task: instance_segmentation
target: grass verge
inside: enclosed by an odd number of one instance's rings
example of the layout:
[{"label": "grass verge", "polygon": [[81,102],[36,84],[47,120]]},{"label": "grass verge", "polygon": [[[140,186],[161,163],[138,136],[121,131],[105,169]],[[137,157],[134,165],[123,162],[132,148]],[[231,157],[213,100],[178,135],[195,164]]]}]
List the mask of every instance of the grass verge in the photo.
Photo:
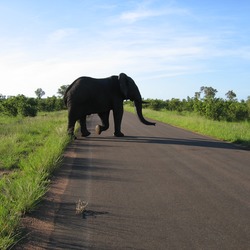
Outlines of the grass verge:
[{"label": "grass verge", "polygon": [[65,132],[67,115],[64,111],[40,115],[34,118],[11,118],[0,117],[0,137],[1,141],[0,150],[0,174],[1,172],[0,181],[0,249],[6,249],[15,243],[18,238],[18,228],[22,215],[33,210],[44,195],[48,189],[49,177],[55,168],[59,165],[63,151],[69,142],[69,138]]},{"label": "grass verge", "polygon": [[[186,129],[205,135],[218,139],[230,142],[239,144],[244,146],[250,148],[250,122],[235,122],[217,121],[209,120],[193,113],[187,113],[183,112],[181,113],[168,111],[164,110],[160,111],[156,111],[148,109],[143,109],[144,116],[161,122],[170,124],[174,126],[179,127]],[[134,112],[134,108],[125,104],[125,110],[129,112]]]}]

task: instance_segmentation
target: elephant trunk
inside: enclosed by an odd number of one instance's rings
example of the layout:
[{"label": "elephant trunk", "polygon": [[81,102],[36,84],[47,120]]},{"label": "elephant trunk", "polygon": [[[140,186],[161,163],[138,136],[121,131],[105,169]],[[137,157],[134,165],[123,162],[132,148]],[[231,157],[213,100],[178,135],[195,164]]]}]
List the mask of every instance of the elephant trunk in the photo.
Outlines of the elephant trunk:
[{"label": "elephant trunk", "polygon": [[150,122],[145,119],[142,114],[142,102],[141,100],[139,101],[134,101],[134,102],[136,109],[137,114],[139,119],[143,124],[148,125],[155,125],[155,123]]}]

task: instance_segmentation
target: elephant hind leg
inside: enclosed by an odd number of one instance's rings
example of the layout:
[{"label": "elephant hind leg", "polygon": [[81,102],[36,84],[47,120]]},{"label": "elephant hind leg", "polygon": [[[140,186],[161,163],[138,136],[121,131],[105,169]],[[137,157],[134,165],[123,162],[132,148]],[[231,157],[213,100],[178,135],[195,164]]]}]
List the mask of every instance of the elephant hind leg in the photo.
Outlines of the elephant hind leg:
[{"label": "elephant hind leg", "polygon": [[74,131],[76,120],[69,117],[68,120],[68,126],[67,131],[69,136],[70,136],[74,139],[76,139],[76,136],[74,135]]},{"label": "elephant hind leg", "polygon": [[85,137],[89,136],[91,133],[87,130],[86,121],[86,115],[84,116],[80,119],[79,120],[81,132],[82,136]]},{"label": "elephant hind leg", "polygon": [[101,131],[106,131],[109,127],[109,115],[110,111],[109,111],[102,113],[98,113],[98,115],[100,118],[102,122],[102,125],[97,125],[95,129],[96,133],[100,135],[103,132]]}]

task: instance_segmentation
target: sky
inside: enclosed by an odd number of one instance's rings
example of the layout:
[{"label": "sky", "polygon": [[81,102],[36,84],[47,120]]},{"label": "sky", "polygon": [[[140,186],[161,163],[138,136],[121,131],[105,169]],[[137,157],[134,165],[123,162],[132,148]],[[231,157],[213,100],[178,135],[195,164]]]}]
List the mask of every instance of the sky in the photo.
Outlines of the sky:
[{"label": "sky", "polygon": [[246,100],[250,93],[250,1],[246,0],[135,0],[32,0],[0,0],[0,94],[8,96],[22,94],[29,97],[35,97],[35,90],[41,88],[46,92],[45,97],[56,95],[59,88],[63,85],[71,84],[75,79],[81,76],[90,76],[96,78],[101,78],[117,75],[122,72],[133,78],[139,88],[143,98],[163,99],[194,97],[195,92],[200,91],[201,86],[213,87],[218,90],[216,97],[226,98],[225,94],[230,90],[234,91],[238,100]]}]

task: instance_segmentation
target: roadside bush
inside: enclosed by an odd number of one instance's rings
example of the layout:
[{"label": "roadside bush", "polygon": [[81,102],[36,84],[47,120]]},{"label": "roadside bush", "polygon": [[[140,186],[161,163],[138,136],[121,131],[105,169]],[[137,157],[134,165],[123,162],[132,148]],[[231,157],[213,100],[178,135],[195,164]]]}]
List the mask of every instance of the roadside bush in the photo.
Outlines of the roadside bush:
[{"label": "roadside bush", "polygon": [[29,116],[33,117],[37,115],[37,110],[38,112],[36,100],[33,98],[28,98],[23,95],[17,95],[19,96],[7,98],[6,100],[2,100],[1,103],[0,109],[3,114],[10,116],[14,116],[20,115],[25,117]]},{"label": "roadside bush", "polygon": [[55,96],[44,98],[45,99],[31,98],[26,97],[23,95],[17,95],[19,96],[9,97],[5,99],[3,98],[0,99],[0,112],[8,116],[10,116],[14,117],[18,115],[25,117],[34,117],[37,115],[38,111],[47,112],[59,111],[64,109],[66,108],[64,104],[63,99]]},{"label": "roadside bush", "polygon": [[59,98],[55,96],[51,96],[53,97],[48,97],[44,99],[38,99],[38,110],[41,111],[46,112],[59,111],[65,109],[65,105],[62,98]]},{"label": "roadside bush", "polygon": [[29,104],[24,104],[26,105],[21,106],[18,113],[23,116],[25,117],[30,116],[30,117],[34,117],[38,114],[37,113],[38,110],[36,106],[33,106]]},{"label": "roadside bush", "polygon": [[0,109],[1,113],[2,113],[9,116],[17,116],[18,112],[17,104],[15,98],[16,97],[13,97],[9,98],[3,101],[1,101],[1,104]]},{"label": "roadside bush", "polygon": [[160,110],[164,108],[166,107],[164,106],[166,106],[164,101],[159,99],[148,99],[147,101],[149,102],[148,107],[149,108],[153,110],[159,111]]},{"label": "roadside bush", "polygon": [[[225,100],[221,98],[215,98],[213,94],[213,97],[200,99],[200,96],[192,98],[188,97],[187,99],[179,100],[181,99],[174,98],[165,101],[157,99],[146,99],[147,104],[143,104],[143,108],[148,108],[152,110],[159,111],[164,109],[169,111],[186,112],[184,111],[190,112],[194,112],[201,116],[203,116],[209,119],[217,121],[224,121],[235,122],[239,121],[250,120],[250,98],[246,101],[242,100],[241,102],[238,102],[237,99],[233,99]],[[126,102],[127,105],[128,103],[133,106],[132,102]]]},{"label": "roadside bush", "polygon": [[248,96],[248,100],[247,98],[246,104],[248,112],[248,118],[250,121],[250,96]]},{"label": "roadside bush", "polygon": [[227,115],[226,120],[229,121],[242,121],[248,119],[248,108],[246,103],[244,102],[239,103],[235,101],[231,102],[228,102],[228,106],[226,110],[227,111]]},{"label": "roadside bush", "polygon": [[206,117],[213,120],[217,120],[219,121],[223,119],[224,113],[223,115],[224,109],[224,104],[222,99],[217,98],[215,99],[210,99],[205,101],[205,117]]},{"label": "roadside bush", "polygon": [[38,109],[36,100],[33,98],[28,98],[24,96],[18,96],[18,114],[22,115],[20,116],[28,117],[26,116],[35,117],[37,115]]},{"label": "roadside bush", "polygon": [[183,111],[182,102],[181,100],[176,98],[173,98],[169,101],[168,106],[168,110],[172,111],[176,111],[180,112]]}]

